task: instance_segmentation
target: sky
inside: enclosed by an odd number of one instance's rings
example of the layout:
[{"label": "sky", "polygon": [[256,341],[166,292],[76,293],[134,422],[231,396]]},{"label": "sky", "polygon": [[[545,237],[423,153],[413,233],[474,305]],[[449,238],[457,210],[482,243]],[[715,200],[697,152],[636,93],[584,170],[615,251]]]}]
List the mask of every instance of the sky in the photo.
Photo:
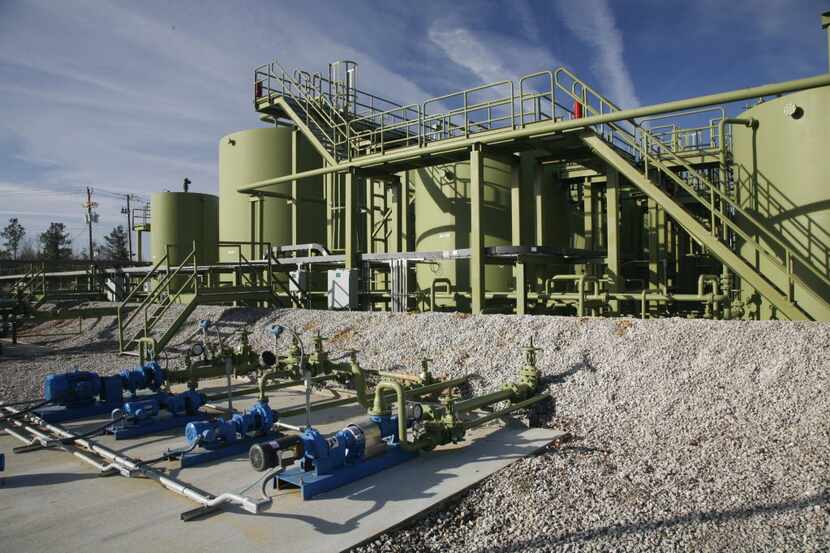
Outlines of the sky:
[{"label": "sky", "polygon": [[126,193],[146,199],[155,191],[179,190],[185,176],[192,180],[191,190],[216,194],[218,141],[227,133],[262,125],[252,108],[252,68],[277,58],[283,66],[325,73],[329,62],[346,58],[359,62],[358,86],[405,105],[482,84],[565,65],[623,108],[811,76],[828,71],[827,39],[819,24],[819,13],[830,9],[828,0],[723,0],[438,1],[214,1],[0,0],[0,227],[11,217],[19,217],[32,240],[53,221],[65,222],[78,252],[86,244],[82,205],[86,186],[92,187],[100,220],[94,231],[99,238],[126,220],[121,211]]}]

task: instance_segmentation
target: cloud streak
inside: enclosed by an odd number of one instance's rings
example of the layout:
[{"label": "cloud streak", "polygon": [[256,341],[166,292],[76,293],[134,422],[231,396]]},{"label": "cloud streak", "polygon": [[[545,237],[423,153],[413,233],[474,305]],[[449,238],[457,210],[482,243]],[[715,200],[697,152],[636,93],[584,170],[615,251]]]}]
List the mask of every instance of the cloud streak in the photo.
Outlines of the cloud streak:
[{"label": "cloud streak", "polygon": [[617,25],[611,8],[607,0],[583,0],[577,10],[570,3],[560,2],[556,4],[560,17],[571,32],[594,48],[593,70],[601,80],[607,82],[608,90],[605,94],[613,101],[623,108],[637,107],[641,104],[623,56],[623,34]]}]

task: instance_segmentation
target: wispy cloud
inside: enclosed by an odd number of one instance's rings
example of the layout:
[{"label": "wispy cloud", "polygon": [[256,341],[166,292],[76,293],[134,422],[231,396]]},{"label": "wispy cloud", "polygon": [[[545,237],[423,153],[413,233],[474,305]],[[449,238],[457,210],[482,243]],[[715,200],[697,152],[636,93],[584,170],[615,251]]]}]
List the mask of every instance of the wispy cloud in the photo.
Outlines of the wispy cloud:
[{"label": "wispy cloud", "polygon": [[634,85],[624,59],[623,35],[617,24],[608,0],[584,0],[576,7],[570,3],[560,2],[556,4],[559,14],[568,28],[573,34],[593,47],[593,69],[600,79],[607,82],[608,90],[605,94],[613,101],[624,108],[640,106],[640,101],[636,93]]},{"label": "wispy cloud", "polygon": [[[361,76],[368,82],[381,83],[384,95],[416,101],[427,95],[409,80],[373,60],[372,51],[361,51],[337,41],[314,20],[313,9],[272,11],[269,4],[239,6],[220,3],[169,3],[152,0],[139,4],[79,0],[70,4],[33,0],[27,3],[0,3],[0,179],[0,199],[37,234],[51,221],[63,220],[73,223],[81,217],[80,203],[85,186],[121,193],[149,193],[178,187],[185,175],[193,181],[193,190],[217,193],[217,144],[224,134],[261,124],[251,106],[252,67],[278,57],[287,65],[322,71],[328,61],[347,58],[360,60]],[[98,197],[101,222],[95,233],[106,234],[112,225],[123,221],[120,200],[101,193]]]},{"label": "wispy cloud", "polygon": [[476,32],[449,19],[435,20],[429,28],[427,35],[432,44],[441,49],[452,62],[468,70],[485,83],[514,78],[521,75],[557,65],[551,53],[544,48],[512,36],[507,36],[491,32]]}]

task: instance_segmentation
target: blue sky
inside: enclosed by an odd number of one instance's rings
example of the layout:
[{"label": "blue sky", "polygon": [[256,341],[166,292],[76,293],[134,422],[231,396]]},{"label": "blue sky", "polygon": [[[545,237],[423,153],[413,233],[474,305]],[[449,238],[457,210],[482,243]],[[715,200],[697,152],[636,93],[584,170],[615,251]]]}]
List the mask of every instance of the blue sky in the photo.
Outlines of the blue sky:
[{"label": "blue sky", "polygon": [[218,140],[225,134],[260,124],[251,107],[252,68],[276,57],[286,66],[324,72],[329,61],[352,58],[360,63],[359,87],[407,104],[471,86],[565,65],[624,108],[814,75],[827,71],[826,37],[819,25],[819,13],[830,8],[827,0],[578,1],[440,2],[347,1],[337,2],[181,2],[35,1],[0,0],[0,222],[18,215],[33,238],[53,220],[67,223],[79,250],[84,241],[82,211],[83,189],[92,185],[100,205],[99,237],[124,220],[116,194],[134,193],[148,197],[154,191],[178,188],[185,175],[193,181],[192,190],[216,193]]}]

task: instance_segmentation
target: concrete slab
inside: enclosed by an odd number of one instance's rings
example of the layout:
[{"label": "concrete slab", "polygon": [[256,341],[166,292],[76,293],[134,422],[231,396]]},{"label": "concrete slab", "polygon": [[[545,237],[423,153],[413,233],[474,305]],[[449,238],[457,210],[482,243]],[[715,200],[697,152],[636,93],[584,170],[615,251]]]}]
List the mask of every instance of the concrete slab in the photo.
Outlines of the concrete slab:
[{"label": "concrete slab", "polygon": [[[314,552],[342,551],[410,518],[475,483],[518,458],[529,455],[562,434],[548,429],[528,429],[508,421],[477,429],[467,442],[420,455],[417,459],[303,502],[296,491],[280,491],[269,509],[255,516],[234,508],[203,520],[185,523],[178,520],[181,512],[194,508],[197,504],[167,491],[149,480],[118,477],[101,478],[87,465],[64,452],[44,451],[15,455],[10,450],[21,443],[9,436],[0,436],[0,448],[7,456],[4,484],[0,489],[0,541],[3,551],[18,552],[97,550],[116,550],[126,553],[172,548],[183,551],[212,551],[230,549],[249,553],[276,550]],[[244,454],[224,461],[186,469],[167,464],[170,474],[212,493],[240,490],[258,479]],[[118,443],[110,436],[99,441],[134,457],[151,458],[167,448],[183,445],[181,429]],[[313,414],[313,423],[324,432],[335,432],[349,422],[366,419],[363,410],[357,405],[337,407]],[[303,393],[299,388],[272,393],[272,406],[278,409],[302,404]],[[88,421],[71,426],[80,430],[94,426],[101,421]],[[290,424],[303,424],[304,416],[286,418]],[[242,406],[255,401],[251,396],[237,403]],[[325,394],[315,394],[315,401],[331,398]]]}]

